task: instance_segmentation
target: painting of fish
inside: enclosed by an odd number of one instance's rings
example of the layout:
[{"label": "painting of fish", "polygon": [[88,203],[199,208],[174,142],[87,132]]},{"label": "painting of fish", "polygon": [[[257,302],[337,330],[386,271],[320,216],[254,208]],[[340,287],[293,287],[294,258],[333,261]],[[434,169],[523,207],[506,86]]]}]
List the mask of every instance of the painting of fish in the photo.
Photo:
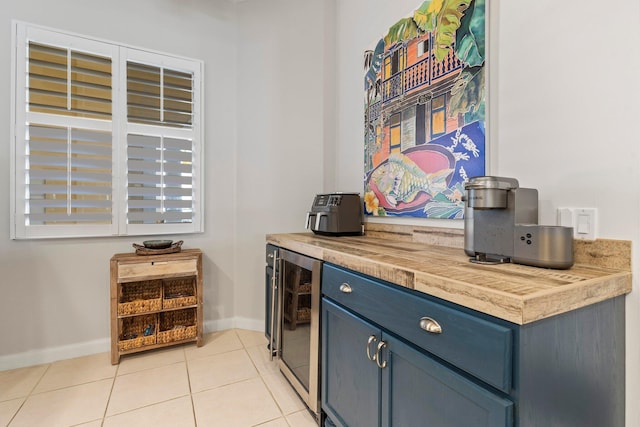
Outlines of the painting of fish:
[{"label": "painting of fish", "polygon": [[445,167],[429,173],[424,171],[409,156],[399,152],[395,152],[390,154],[387,160],[373,171],[369,178],[369,183],[373,185],[384,199],[384,204],[393,209],[402,204],[410,206],[421,195],[426,195],[429,199],[447,189],[448,185],[447,179],[455,170],[450,167]]}]

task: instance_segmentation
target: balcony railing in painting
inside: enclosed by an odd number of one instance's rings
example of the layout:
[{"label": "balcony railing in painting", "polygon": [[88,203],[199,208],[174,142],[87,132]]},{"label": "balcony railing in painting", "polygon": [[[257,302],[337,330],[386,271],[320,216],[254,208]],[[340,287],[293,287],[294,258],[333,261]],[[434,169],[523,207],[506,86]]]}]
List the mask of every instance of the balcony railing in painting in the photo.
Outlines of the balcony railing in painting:
[{"label": "balcony railing in painting", "polygon": [[432,61],[431,74],[431,80],[432,82],[453,72],[461,68],[462,68],[462,63],[455,55],[452,48],[446,57],[440,62],[436,62],[434,58]]},{"label": "balcony railing in painting", "polygon": [[380,116],[381,112],[382,102],[379,101],[369,105],[367,112],[368,116],[367,118],[369,123],[375,121]]},{"label": "balcony railing in painting", "polygon": [[404,71],[405,75],[405,93],[410,91],[417,87],[424,85],[429,83],[429,56],[423,60],[419,62],[408,68]]},{"label": "balcony railing in painting", "polygon": [[421,61],[397,73],[382,83],[382,89],[383,103],[387,103],[402,95],[406,94],[425,85],[429,85],[446,76],[462,68],[462,62],[455,55],[452,49],[442,61],[437,63],[433,54]]},{"label": "balcony railing in painting", "polygon": [[382,90],[383,98],[383,102],[387,102],[405,93],[401,84],[404,76],[404,71],[401,71],[390,78],[383,82],[383,92]]}]

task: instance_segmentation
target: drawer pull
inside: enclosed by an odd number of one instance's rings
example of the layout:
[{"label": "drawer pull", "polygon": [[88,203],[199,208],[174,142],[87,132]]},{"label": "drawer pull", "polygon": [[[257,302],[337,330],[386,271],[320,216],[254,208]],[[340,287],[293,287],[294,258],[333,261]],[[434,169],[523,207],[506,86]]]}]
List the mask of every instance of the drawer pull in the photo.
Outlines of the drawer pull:
[{"label": "drawer pull", "polygon": [[420,328],[430,333],[436,334],[440,334],[442,333],[442,329],[438,322],[433,319],[429,317],[422,317],[420,320],[419,324]]},{"label": "drawer pull", "polygon": [[387,365],[387,361],[385,360],[380,363],[381,358],[381,354],[380,353],[382,349],[382,348],[386,347],[386,342],[382,341],[381,340],[378,344],[376,353],[373,359],[377,362],[376,363],[380,369],[384,369]]},{"label": "drawer pull", "polygon": [[352,293],[352,289],[348,283],[342,283],[339,288],[340,291],[344,293],[348,294]]},{"label": "drawer pull", "polygon": [[370,349],[371,343],[375,343],[377,340],[376,336],[375,335],[371,335],[368,340],[367,345],[366,351],[368,359],[371,361],[376,361],[376,354],[375,354],[372,356],[370,352]]}]

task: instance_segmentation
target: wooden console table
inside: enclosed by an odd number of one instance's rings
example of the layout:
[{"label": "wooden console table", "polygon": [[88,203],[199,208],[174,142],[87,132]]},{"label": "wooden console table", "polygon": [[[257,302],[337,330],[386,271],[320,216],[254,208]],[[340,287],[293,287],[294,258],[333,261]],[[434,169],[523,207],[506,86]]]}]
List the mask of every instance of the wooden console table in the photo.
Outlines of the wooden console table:
[{"label": "wooden console table", "polygon": [[202,252],[198,249],[186,249],[177,253],[157,255],[137,255],[133,253],[116,254],[111,258],[110,265],[111,358],[112,364],[117,364],[122,355],[194,341],[202,347],[203,323],[202,311],[203,297]]}]

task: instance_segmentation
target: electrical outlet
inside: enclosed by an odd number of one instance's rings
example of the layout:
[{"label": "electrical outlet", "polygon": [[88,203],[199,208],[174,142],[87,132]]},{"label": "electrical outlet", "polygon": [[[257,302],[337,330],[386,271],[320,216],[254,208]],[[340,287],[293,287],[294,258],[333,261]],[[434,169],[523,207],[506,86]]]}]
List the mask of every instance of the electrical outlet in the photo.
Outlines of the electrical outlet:
[{"label": "electrical outlet", "polygon": [[557,225],[573,227],[574,238],[582,240],[595,240],[597,237],[597,208],[558,208],[557,213]]}]

